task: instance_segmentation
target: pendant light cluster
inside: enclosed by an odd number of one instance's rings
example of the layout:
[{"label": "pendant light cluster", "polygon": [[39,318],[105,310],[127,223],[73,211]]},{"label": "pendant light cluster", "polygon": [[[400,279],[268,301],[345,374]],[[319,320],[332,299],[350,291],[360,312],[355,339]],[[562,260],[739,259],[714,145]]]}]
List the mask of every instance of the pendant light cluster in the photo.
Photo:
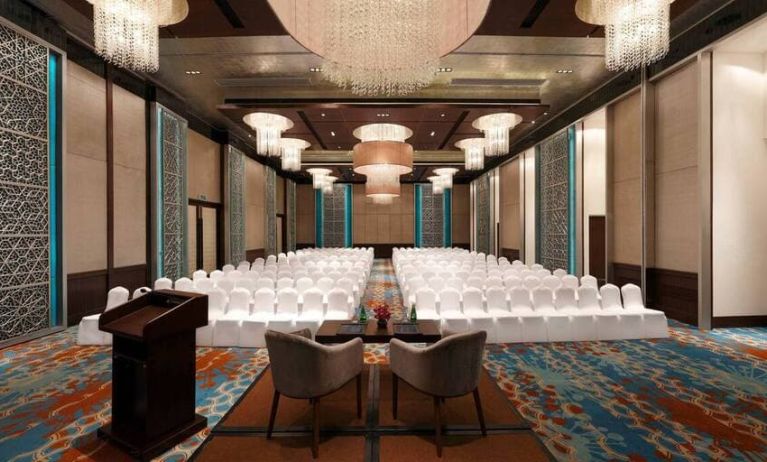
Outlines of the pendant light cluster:
[{"label": "pendant light cluster", "polygon": [[630,71],[653,63],[661,59],[668,53],[670,38],[670,4],[675,0],[578,0],[575,7],[576,14],[582,21],[592,24],[605,26],[606,40],[606,68],[615,71]]},{"label": "pendant light cluster", "polygon": [[282,134],[293,127],[294,123],[288,118],[278,114],[259,112],[254,112],[244,116],[242,120],[256,132],[256,148],[258,154],[270,157],[281,157],[281,166],[284,171],[300,171],[302,152],[311,145],[307,141],[294,138],[282,138]]},{"label": "pendant light cluster", "polygon": [[458,141],[455,145],[465,153],[465,169],[470,170],[480,170],[484,168],[484,156],[498,156],[508,154],[510,147],[509,141],[510,131],[522,121],[522,117],[514,113],[497,113],[478,117],[471,125],[476,129],[483,132],[485,138],[471,138]]},{"label": "pendant light cluster", "polygon": [[455,168],[438,168],[433,171],[434,175],[427,178],[432,184],[432,194],[442,194],[447,189],[452,189],[453,185],[453,177],[459,170]]},{"label": "pendant light cluster", "polygon": [[333,172],[329,169],[321,168],[311,168],[306,171],[312,176],[312,182],[314,190],[321,190],[325,194],[330,194],[333,190],[333,184],[337,181],[337,177],[330,175]]},{"label": "pendant light cluster", "polygon": [[152,73],[159,70],[159,28],[180,22],[187,17],[189,9],[187,0],[88,0],[93,6],[94,42],[96,53],[107,61],[117,66],[134,71]]}]

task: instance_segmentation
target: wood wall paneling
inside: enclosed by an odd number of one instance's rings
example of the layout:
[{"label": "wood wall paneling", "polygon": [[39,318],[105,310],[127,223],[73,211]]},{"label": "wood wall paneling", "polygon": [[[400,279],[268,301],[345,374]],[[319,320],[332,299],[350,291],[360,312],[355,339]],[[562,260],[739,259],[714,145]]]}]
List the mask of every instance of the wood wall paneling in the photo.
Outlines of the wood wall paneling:
[{"label": "wood wall paneling", "polygon": [[244,206],[245,210],[245,249],[265,249],[266,207],[266,173],[265,166],[247,157],[245,159],[245,202]]},{"label": "wood wall paneling", "polygon": [[[365,185],[356,183],[353,187],[353,246],[371,246],[375,248],[379,244],[383,245],[380,250],[381,254],[391,255],[391,247],[396,246],[412,247],[414,243],[414,184],[401,184],[401,194],[391,205],[383,205],[373,204],[371,199],[365,195]],[[380,252],[376,252],[377,257]]]},{"label": "wood wall paneling", "polygon": [[297,248],[302,248],[301,246],[315,247],[315,191],[311,185],[299,184],[296,187],[296,232]]},{"label": "wood wall paneling", "polygon": [[500,248],[503,249],[507,248],[516,249],[521,248],[522,236],[520,193],[520,165],[521,163],[518,158],[501,166],[499,170],[500,176]]},{"label": "wood wall paneling", "polygon": [[471,231],[470,212],[470,184],[454,184],[452,195],[452,235],[454,247],[463,246],[469,249],[471,240],[470,235]]}]

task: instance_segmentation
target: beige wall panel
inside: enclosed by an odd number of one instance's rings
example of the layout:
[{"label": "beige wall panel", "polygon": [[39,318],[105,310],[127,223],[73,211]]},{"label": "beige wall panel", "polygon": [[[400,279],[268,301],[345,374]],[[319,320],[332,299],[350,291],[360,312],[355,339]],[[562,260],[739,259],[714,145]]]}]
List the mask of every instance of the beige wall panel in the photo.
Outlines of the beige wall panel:
[{"label": "beige wall panel", "polygon": [[311,185],[300,184],[296,186],[296,235],[297,243],[304,244],[313,244],[315,240],[315,192]]},{"label": "beige wall panel", "polygon": [[285,179],[277,175],[276,180],[276,213],[285,213]]},{"label": "beige wall panel", "polygon": [[353,240],[355,244],[413,244],[413,193],[414,189],[412,184],[401,185],[401,195],[390,205],[381,205],[373,204],[371,199],[365,197],[365,186],[356,184],[353,187]]},{"label": "beige wall panel", "polygon": [[613,129],[613,181],[617,182],[632,179],[639,178],[641,174],[640,165],[641,165],[640,126],[641,115],[640,108],[640,93],[636,93],[618,102],[614,106]]},{"label": "beige wall panel", "polygon": [[389,217],[390,222],[388,225],[389,234],[389,238],[390,242],[395,243],[404,243],[403,238],[403,234],[402,225],[403,215],[399,214],[391,214]]},{"label": "beige wall panel", "polygon": [[520,163],[517,159],[507,163],[500,167],[500,181],[499,185],[500,205],[501,214],[500,218],[501,236],[501,248],[520,249],[521,244],[520,219],[520,177],[519,173]]},{"label": "beige wall panel", "polygon": [[107,265],[106,196],[106,165],[104,161],[77,155],[68,155],[66,167],[64,209],[66,227],[65,231],[66,241],[65,246],[68,273],[74,273],[106,269]]},{"label": "beige wall panel", "polygon": [[360,216],[365,222],[365,231],[364,238],[362,243],[379,243],[378,220],[378,215],[374,214],[368,214]]},{"label": "beige wall panel", "polygon": [[263,165],[251,159],[245,158],[245,218],[246,250],[263,249],[265,245],[265,222],[266,218],[265,203],[265,169]]},{"label": "beige wall panel", "polygon": [[456,184],[453,189],[452,202],[453,211],[452,216],[452,236],[454,244],[470,244],[470,186],[466,184]]},{"label": "beige wall panel", "polygon": [[115,85],[113,89],[114,151],[114,267],[122,267],[146,263],[146,145],[143,141],[146,137],[146,125],[145,103],[143,99]]},{"label": "beige wall panel", "polygon": [[382,214],[377,216],[377,231],[378,239],[379,243],[388,243],[393,242],[391,238],[391,229],[390,231],[391,215],[389,214]]},{"label": "beige wall panel", "polygon": [[614,245],[612,261],[618,263],[640,265],[642,248],[641,215],[641,179],[636,179],[613,184],[613,212],[614,230],[613,241]]},{"label": "beige wall panel", "polygon": [[220,145],[192,130],[188,130],[187,140],[188,156],[188,176],[187,186],[189,198],[200,199],[203,194],[208,202],[221,203],[220,166]]},{"label": "beige wall panel", "polygon": [[414,214],[403,214],[401,227],[402,231],[402,243],[410,245],[413,245],[415,241],[414,236]]},{"label": "beige wall panel", "polygon": [[67,67],[67,86],[65,94],[65,112],[67,143],[67,153],[83,156],[104,161],[106,160],[106,91],[104,79],[69,61]]},{"label": "beige wall panel", "polygon": [[114,264],[116,268],[146,263],[146,172],[143,170],[114,165]]},{"label": "beige wall panel", "polygon": [[698,273],[699,228],[698,190],[696,186],[698,179],[698,171],[697,167],[678,170],[655,176],[655,266],[659,268]]}]

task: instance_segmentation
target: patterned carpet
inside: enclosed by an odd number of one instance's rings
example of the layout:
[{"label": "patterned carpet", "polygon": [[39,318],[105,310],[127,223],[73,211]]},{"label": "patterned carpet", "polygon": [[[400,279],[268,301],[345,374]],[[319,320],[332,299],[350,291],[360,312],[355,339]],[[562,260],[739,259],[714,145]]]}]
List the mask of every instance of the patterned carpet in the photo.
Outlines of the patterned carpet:
[{"label": "patterned carpet", "polygon": [[[704,332],[673,322],[670,339],[609,342],[495,345],[488,347],[485,366],[498,381],[521,414],[528,419],[554,455],[561,461],[616,460],[767,461],[767,329],[726,329]],[[0,461],[79,460],[113,461],[125,458],[95,437],[95,430],[110,418],[110,349],[106,347],[76,347],[74,328],[64,332],[0,351]],[[266,351],[249,349],[197,348],[197,412],[208,417],[208,426],[214,426],[269,362]],[[387,303],[396,318],[405,315],[390,260],[376,260],[364,300],[368,310]],[[159,461],[186,461],[209,433],[206,429],[162,456]],[[386,362],[386,345],[366,345],[366,362]]]}]

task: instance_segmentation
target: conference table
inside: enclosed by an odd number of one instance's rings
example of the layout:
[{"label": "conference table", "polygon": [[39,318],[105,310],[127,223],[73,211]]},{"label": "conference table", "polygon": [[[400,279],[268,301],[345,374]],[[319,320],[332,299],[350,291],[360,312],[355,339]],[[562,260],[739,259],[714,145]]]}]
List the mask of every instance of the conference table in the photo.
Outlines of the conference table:
[{"label": "conference table", "polygon": [[314,337],[317,342],[323,344],[334,344],[343,343],[355,338],[361,338],[364,343],[388,343],[393,337],[409,343],[435,343],[441,339],[439,320],[420,320],[415,323],[391,321],[387,323],[386,328],[379,328],[375,319],[370,319],[365,325],[354,321],[324,321]]}]

